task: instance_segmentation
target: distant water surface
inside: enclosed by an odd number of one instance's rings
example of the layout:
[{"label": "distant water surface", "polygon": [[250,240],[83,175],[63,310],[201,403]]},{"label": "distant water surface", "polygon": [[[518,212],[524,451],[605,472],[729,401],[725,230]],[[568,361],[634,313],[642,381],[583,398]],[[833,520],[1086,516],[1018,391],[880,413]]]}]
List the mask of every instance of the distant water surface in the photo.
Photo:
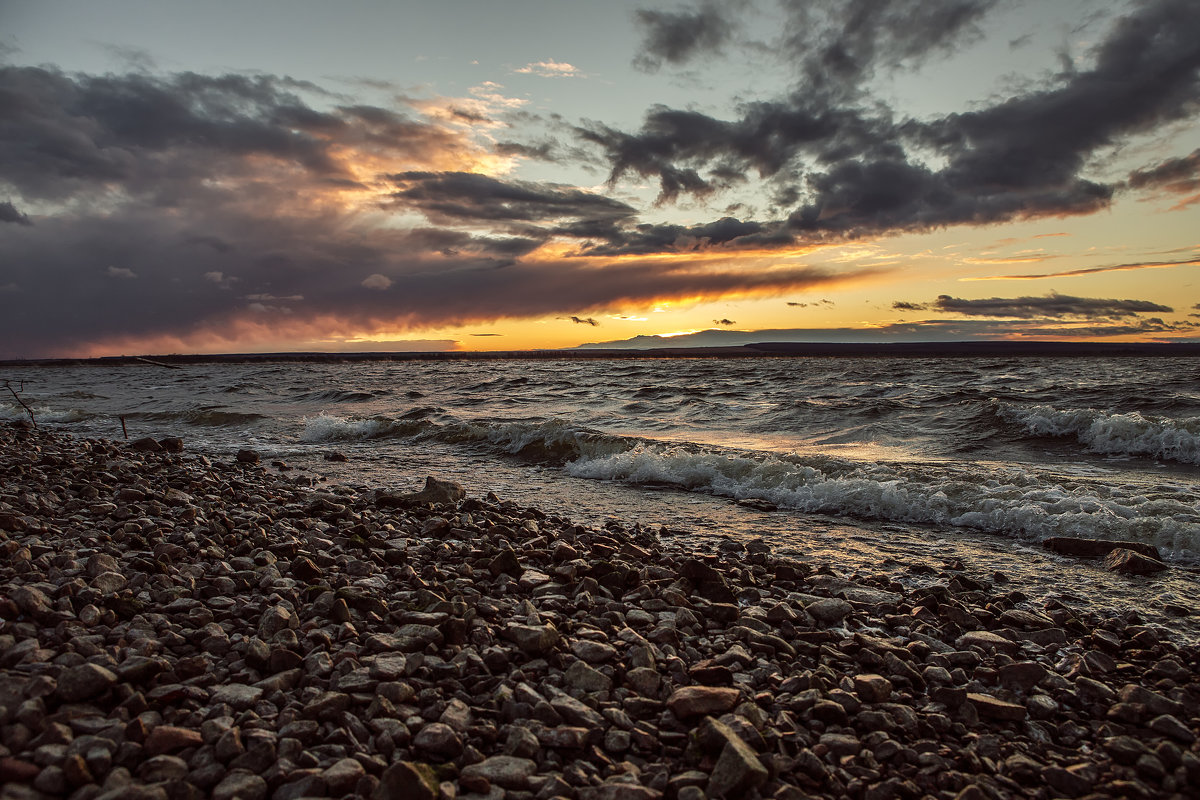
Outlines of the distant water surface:
[{"label": "distant water surface", "polygon": [[[1181,568],[1200,566],[1200,360],[1189,358],[745,358],[717,359],[524,360],[199,364],[173,370],[146,365],[7,368],[2,377],[25,381],[25,395],[41,422],[78,434],[119,438],[123,414],[132,437],[182,435],[191,450],[224,457],[245,446],[342,483],[411,489],[430,474],[459,480],[475,495],[488,491],[587,523],[617,519],[652,526],[692,547],[762,536],[777,549],[866,571],[962,559],[999,569],[1029,592],[1099,595],[1115,609],[1132,603],[1152,615],[1167,602],[1196,607],[1197,576],[1180,568],[1165,578],[1132,580],[1045,553],[1036,543],[1053,535],[1149,542]],[[9,398],[0,398],[0,418],[24,414]],[[333,449],[349,457],[343,465],[321,459]],[[1188,630],[1195,618],[1170,623]],[[771,513],[731,501],[752,501]]]}]

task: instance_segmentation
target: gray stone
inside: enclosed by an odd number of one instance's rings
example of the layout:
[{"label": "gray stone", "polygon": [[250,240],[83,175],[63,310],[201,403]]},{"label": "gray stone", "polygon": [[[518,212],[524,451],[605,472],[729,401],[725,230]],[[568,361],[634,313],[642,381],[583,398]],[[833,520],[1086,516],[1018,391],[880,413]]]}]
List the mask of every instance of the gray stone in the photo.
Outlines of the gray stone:
[{"label": "gray stone", "polygon": [[825,598],[809,604],[805,610],[818,621],[830,626],[839,623],[853,612],[853,606],[847,601],[837,598]]},{"label": "gray stone", "polygon": [[463,768],[460,774],[465,779],[485,779],[490,783],[509,789],[523,789],[527,787],[529,778],[535,773],[537,766],[533,760],[504,755],[497,755]]},{"label": "gray stone", "polygon": [[90,662],[67,668],[60,674],[56,691],[58,698],[64,702],[75,703],[88,700],[102,694],[116,684],[118,680],[117,674],[106,668]]}]

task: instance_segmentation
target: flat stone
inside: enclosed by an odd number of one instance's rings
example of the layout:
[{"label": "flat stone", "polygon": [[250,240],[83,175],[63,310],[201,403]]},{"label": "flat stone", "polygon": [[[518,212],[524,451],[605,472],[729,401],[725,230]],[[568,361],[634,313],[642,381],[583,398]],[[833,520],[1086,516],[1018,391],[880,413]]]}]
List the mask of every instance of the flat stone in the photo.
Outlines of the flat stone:
[{"label": "flat stone", "polygon": [[986,694],[969,692],[966,697],[975,707],[981,717],[1004,721],[1020,721],[1026,718],[1027,711],[1023,706],[1001,700]]},{"label": "flat stone", "polygon": [[200,731],[188,728],[168,725],[158,725],[150,732],[145,741],[146,754],[153,755],[165,754],[192,747],[198,747],[204,742]]},{"label": "flat stone", "polygon": [[579,659],[590,664],[604,663],[615,658],[617,653],[616,648],[606,643],[585,639],[578,639],[571,642],[570,648],[572,653]]},{"label": "flat stone", "polygon": [[236,710],[241,711],[249,708],[261,698],[264,693],[262,688],[251,686],[244,684],[232,683],[215,687],[210,694],[210,701],[214,703],[225,703],[231,706]]},{"label": "flat stone", "polygon": [[1044,548],[1060,554],[1089,558],[1101,558],[1107,555],[1115,549],[1126,549],[1157,560],[1162,560],[1159,551],[1151,545],[1139,542],[1094,540],[1071,537],[1053,537],[1045,539],[1041,544]]},{"label": "flat stone", "polygon": [[577,794],[579,800],[659,800],[662,796],[662,792],[658,790],[636,784],[615,781],[597,786],[589,786],[578,789]]},{"label": "flat stone", "polygon": [[994,651],[1009,654],[1015,654],[1020,648],[1019,644],[989,631],[971,631],[960,636],[955,642],[955,646],[962,651],[972,647],[979,647],[987,651]]},{"label": "flat stone", "polygon": [[538,742],[543,746],[558,749],[583,749],[587,745],[591,731],[586,727],[560,726],[540,730],[536,734]]},{"label": "flat stone", "polygon": [[529,778],[535,773],[537,766],[533,760],[504,755],[489,757],[478,763],[469,765],[463,768],[460,774],[464,779],[485,779],[490,783],[509,789],[523,789],[527,787]]},{"label": "flat stone", "polygon": [[740,697],[740,692],[736,688],[701,686],[687,686],[675,690],[667,700],[668,707],[677,718],[684,719],[697,716],[724,713],[735,707]]},{"label": "flat stone", "polygon": [[806,611],[817,620],[827,625],[831,625],[839,623],[853,612],[853,606],[845,600],[838,598],[824,598],[811,603],[805,607]]}]

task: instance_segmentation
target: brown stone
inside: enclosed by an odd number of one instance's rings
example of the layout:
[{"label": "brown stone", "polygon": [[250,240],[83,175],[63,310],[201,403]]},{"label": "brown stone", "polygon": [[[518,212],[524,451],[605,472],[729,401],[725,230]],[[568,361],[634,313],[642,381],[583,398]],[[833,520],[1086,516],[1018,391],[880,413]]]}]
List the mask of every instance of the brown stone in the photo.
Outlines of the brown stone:
[{"label": "brown stone", "polygon": [[976,693],[968,693],[967,698],[975,707],[981,717],[1004,721],[1020,721],[1025,719],[1027,713],[1026,709],[1022,706],[1004,701],[986,694]]},{"label": "brown stone", "polygon": [[169,753],[195,746],[200,746],[203,742],[201,733],[197,730],[167,725],[159,725],[152,730],[147,737],[145,743],[146,753],[151,756]]},{"label": "brown stone", "polygon": [[668,707],[679,719],[711,714],[720,714],[730,710],[736,705],[740,696],[739,690],[734,688],[699,686],[688,686],[675,690],[667,700]]},{"label": "brown stone", "polygon": [[1159,552],[1154,546],[1143,543],[1123,541],[1094,540],[1069,537],[1053,537],[1043,540],[1042,545],[1045,549],[1061,554],[1087,558],[1102,558],[1117,548],[1130,550],[1157,560],[1162,560]]}]

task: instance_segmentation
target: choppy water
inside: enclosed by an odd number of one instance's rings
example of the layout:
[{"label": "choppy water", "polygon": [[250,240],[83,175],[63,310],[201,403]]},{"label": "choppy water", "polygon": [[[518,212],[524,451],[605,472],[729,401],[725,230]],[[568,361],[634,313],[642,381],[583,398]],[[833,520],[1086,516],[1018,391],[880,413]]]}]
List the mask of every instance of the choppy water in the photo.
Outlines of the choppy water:
[{"label": "choppy water", "polygon": [[[120,438],[119,414],[125,416],[131,437],[182,435],[190,449],[225,455],[245,446],[345,483],[415,489],[427,473],[460,480],[475,494],[488,491],[590,523],[616,518],[669,529],[685,541],[762,536],[781,548],[867,570],[948,558],[983,559],[1031,586],[1042,584],[1153,606],[1168,601],[1195,604],[1197,578],[1181,570],[1166,578],[1136,582],[1045,554],[1035,544],[1052,535],[1148,541],[1181,568],[1200,563],[1200,359],[968,358],[928,359],[766,358],[359,362],[191,365],[183,368],[88,366],[7,369],[2,377],[26,381],[24,395],[42,422],[82,434]],[[16,404],[0,396],[0,418],[21,416]],[[730,501],[757,500],[779,507],[771,514]],[[321,454],[335,449],[350,457],[346,464],[324,462]]]}]

